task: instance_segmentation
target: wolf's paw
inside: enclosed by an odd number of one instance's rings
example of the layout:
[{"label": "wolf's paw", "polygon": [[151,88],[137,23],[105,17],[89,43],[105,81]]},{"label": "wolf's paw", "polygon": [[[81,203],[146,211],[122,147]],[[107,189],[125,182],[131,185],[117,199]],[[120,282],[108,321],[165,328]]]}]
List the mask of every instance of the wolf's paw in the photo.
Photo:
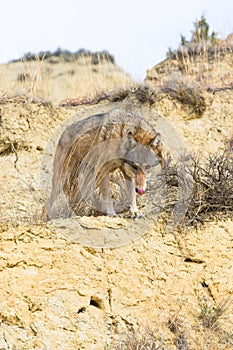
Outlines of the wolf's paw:
[{"label": "wolf's paw", "polygon": [[110,211],[106,213],[108,214],[107,215],[110,217],[118,217],[118,214],[114,211]]},{"label": "wolf's paw", "polygon": [[139,218],[143,218],[143,214],[137,209],[138,210],[134,210],[130,209],[130,218],[135,218],[133,219]]}]

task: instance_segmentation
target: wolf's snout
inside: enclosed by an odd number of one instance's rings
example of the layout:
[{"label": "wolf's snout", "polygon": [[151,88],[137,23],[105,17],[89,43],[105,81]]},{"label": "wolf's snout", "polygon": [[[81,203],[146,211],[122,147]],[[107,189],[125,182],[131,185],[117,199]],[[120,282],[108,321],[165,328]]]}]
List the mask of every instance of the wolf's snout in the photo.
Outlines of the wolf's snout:
[{"label": "wolf's snout", "polygon": [[139,193],[137,194],[141,195],[145,193],[145,189],[140,187],[136,187],[135,189],[136,193]]}]

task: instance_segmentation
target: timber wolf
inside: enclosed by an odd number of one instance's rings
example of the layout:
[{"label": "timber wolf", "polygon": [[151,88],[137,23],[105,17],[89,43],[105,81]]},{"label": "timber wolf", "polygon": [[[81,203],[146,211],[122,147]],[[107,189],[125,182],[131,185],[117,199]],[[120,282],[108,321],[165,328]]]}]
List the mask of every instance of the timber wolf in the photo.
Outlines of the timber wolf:
[{"label": "timber wolf", "polygon": [[[118,109],[105,113],[91,116],[68,126],[61,136],[56,149],[53,165],[52,192],[44,210],[44,214],[47,220],[62,217],[67,217],[73,213],[80,215],[87,213],[84,209],[88,207],[93,209],[88,214],[96,215],[103,214],[114,216],[119,213],[114,206],[114,182],[113,175],[117,170],[118,176],[126,183],[126,194],[128,199],[130,216],[134,217],[141,216],[136,204],[136,196],[144,194],[146,190],[147,174],[149,168],[159,162],[162,163],[162,148],[160,140],[160,134],[136,111],[128,112],[124,109]],[[120,194],[121,189],[117,188]]]}]

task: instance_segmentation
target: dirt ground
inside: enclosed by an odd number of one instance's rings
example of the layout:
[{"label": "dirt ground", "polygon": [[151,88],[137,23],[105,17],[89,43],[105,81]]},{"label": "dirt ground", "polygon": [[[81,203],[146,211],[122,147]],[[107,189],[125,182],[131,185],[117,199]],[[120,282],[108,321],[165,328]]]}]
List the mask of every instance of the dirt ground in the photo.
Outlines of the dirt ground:
[{"label": "dirt ground", "polygon": [[[152,329],[154,336],[154,343],[162,349],[209,349],[233,349],[233,217],[212,218],[196,228],[180,226],[168,231],[162,215],[148,226],[144,221],[127,219],[127,223],[136,234],[130,243],[103,249],[73,240],[66,236],[71,227],[63,222],[60,226],[52,223],[41,223],[40,217],[44,199],[41,189],[41,171],[45,152],[53,153],[53,149],[48,148],[48,143],[57,128],[71,117],[79,119],[92,114],[97,110],[107,108],[104,102],[101,106],[59,107],[57,101],[67,97],[59,94],[51,103],[18,95],[10,97],[10,92],[0,99],[1,129],[0,140],[0,214],[0,277],[0,349],[32,350],[112,349],[117,345],[122,350],[125,342],[132,334],[145,336]],[[153,113],[145,116],[155,128],[159,125],[157,117],[153,120],[153,115],[161,115],[190,152],[205,157],[209,153],[225,149],[233,128],[233,90],[224,90],[217,93],[205,92],[206,108],[201,118],[189,113],[186,106],[163,93],[152,107]],[[121,219],[113,224],[101,218],[79,218],[79,228],[85,237],[91,237],[93,229],[104,228],[111,234],[121,228]],[[167,148],[172,147],[167,137]],[[130,340],[132,345],[136,338]]]}]

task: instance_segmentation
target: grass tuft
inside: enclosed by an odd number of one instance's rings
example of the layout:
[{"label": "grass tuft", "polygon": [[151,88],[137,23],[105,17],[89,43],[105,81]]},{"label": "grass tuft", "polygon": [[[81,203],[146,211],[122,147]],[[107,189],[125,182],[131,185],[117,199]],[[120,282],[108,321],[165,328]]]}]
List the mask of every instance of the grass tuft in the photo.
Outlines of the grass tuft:
[{"label": "grass tuft", "polygon": [[209,328],[213,329],[217,326],[217,322],[226,312],[229,308],[232,303],[232,297],[231,299],[230,297],[225,300],[221,302],[214,306],[213,305],[206,302],[206,301],[201,304],[200,313],[199,311],[198,319],[202,321],[202,324],[204,328]]},{"label": "grass tuft", "polygon": [[199,116],[203,116],[202,115],[206,109],[206,104],[201,88],[196,85],[189,83],[183,79],[182,78],[178,79],[174,79],[167,81],[161,91],[169,95],[174,99],[178,101],[189,108],[192,112]]}]

